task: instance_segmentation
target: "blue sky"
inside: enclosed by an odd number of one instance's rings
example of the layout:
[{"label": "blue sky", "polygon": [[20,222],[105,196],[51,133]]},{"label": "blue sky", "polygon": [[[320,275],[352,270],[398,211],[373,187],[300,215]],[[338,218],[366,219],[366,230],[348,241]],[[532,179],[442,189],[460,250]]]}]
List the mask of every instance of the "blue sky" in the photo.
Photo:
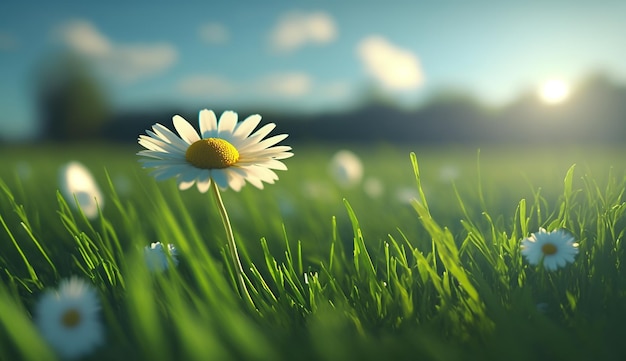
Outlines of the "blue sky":
[{"label": "blue sky", "polygon": [[574,84],[593,71],[603,70],[619,81],[626,81],[626,1],[359,1],[235,1],[174,3],[162,1],[142,2],[100,2],[82,1],[49,3],[3,1],[0,8],[0,137],[29,137],[37,124],[33,98],[35,73],[58,49],[69,49],[82,55],[91,64],[109,92],[114,106],[121,109],[155,107],[163,104],[217,108],[280,107],[297,110],[335,109],[352,104],[373,87],[404,104],[418,103],[440,90],[450,87],[470,91],[487,104],[505,104],[521,92],[536,88],[544,81],[555,78]]}]

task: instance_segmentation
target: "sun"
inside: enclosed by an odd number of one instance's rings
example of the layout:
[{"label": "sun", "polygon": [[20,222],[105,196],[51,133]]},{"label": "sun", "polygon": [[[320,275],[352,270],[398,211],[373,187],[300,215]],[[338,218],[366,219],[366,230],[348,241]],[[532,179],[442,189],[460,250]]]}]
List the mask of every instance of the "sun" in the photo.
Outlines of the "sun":
[{"label": "sun", "polygon": [[539,97],[544,103],[549,104],[558,104],[564,102],[569,96],[570,92],[570,88],[568,84],[563,81],[554,79],[545,82],[541,86],[538,93]]}]

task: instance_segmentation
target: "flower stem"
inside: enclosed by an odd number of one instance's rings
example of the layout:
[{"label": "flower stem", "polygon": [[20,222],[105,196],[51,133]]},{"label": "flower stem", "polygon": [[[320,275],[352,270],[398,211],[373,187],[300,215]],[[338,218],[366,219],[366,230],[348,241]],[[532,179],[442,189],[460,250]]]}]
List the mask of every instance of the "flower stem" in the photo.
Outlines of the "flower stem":
[{"label": "flower stem", "polygon": [[244,277],[244,272],[238,253],[230,221],[219,190],[217,185],[213,180],[211,187],[213,189],[218,208],[225,230],[228,242],[228,246],[235,270],[237,280],[240,291],[242,297],[244,297],[251,307],[256,310],[254,303],[247,288]]}]

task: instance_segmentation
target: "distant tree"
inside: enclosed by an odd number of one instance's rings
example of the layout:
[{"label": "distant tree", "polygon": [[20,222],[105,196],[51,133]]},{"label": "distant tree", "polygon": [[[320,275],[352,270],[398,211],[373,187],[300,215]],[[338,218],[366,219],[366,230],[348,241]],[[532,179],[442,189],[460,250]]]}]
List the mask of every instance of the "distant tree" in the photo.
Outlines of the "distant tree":
[{"label": "distant tree", "polygon": [[574,96],[573,109],[579,116],[579,123],[586,124],[589,130],[596,134],[597,137],[607,141],[612,141],[623,142],[626,131],[626,87],[610,77],[608,74],[598,71],[588,76],[582,83],[579,91]]},{"label": "distant tree", "polygon": [[110,118],[110,110],[105,92],[99,83],[85,60],[72,53],[64,53],[59,55],[55,55],[48,59],[37,74],[36,85],[36,100],[41,124],[42,138],[60,141],[76,141],[96,138],[100,136],[103,128]]}]

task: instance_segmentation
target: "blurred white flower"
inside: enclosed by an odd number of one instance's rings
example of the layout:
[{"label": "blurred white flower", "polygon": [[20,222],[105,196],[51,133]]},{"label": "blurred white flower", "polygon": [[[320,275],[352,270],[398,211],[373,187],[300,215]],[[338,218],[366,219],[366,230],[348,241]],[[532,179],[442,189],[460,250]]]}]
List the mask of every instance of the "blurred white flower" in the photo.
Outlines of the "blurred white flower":
[{"label": "blurred white flower", "polygon": [[327,182],[323,182],[314,180],[304,180],[302,183],[302,192],[305,197],[309,199],[313,199],[317,201],[328,201],[333,199],[334,195],[333,191],[330,189],[334,187],[331,187]]},{"label": "blurred white flower", "polygon": [[447,183],[451,183],[455,180],[460,176],[460,171],[458,167],[457,166],[448,164],[443,166],[439,169],[439,179],[443,182]]},{"label": "blurred white flower", "polygon": [[100,305],[96,290],[89,284],[78,278],[74,277],[61,282],[58,290],[48,290],[41,298],[37,304],[35,310],[36,324],[42,336],[63,358],[75,358],[87,354],[102,343],[104,338],[103,328],[98,317]]},{"label": "blurred white flower", "polygon": [[546,270],[553,271],[560,267],[564,267],[568,263],[574,262],[574,257],[578,252],[578,243],[574,243],[574,237],[564,230],[561,229],[548,232],[541,227],[538,232],[531,234],[532,235],[522,241],[521,250],[522,254],[531,265],[539,265],[542,261]]},{"label": "blurred white flower", "polygon": [[339,185],[343,187],[351,187],[357,184],[361,181],[363,174],[363,166],[359,157],[349,150],[340,150],[331,158],[329,169],[332,176]]},{"label": "blurred white flower", "polygon": [[384,186],[382,182],[379,178],[370,177],[365,180],[365,181],[363,185],[365,193],[371,198],[379,198],[384,192]]},{"label": "blurred white flower", "polygon": [[104,203],[104,198],[93,176],[85,166],[76,161],[71,161],[61,168],[60,175],[60,181],[61,191],[65,199],[71,206],[80,207],[87,218],[92,219],[96,218],[98,214],[98,208],[103,209]]},{"label": "blurred white flower", "polygon": [[403,188],[398,188],[395,192],[395,199],[399,202],[405,204],[410,205],[412,200],[415,199],[419,199],[419,192],[413,187],[401,187]]},{"label": "blurred white flower", "polygon": [[[165,253],[165,249],[160,242],[151,243],[151,245],[144,248],[144,256],[146,264],[150,271],[157,273],[168,269],[169,265],[167,257]],[[171,258],[174,265],[178,265],[177,254],[177,250],[172,244],[168,244],[167,250]]]}]

